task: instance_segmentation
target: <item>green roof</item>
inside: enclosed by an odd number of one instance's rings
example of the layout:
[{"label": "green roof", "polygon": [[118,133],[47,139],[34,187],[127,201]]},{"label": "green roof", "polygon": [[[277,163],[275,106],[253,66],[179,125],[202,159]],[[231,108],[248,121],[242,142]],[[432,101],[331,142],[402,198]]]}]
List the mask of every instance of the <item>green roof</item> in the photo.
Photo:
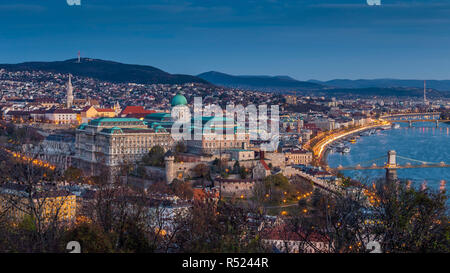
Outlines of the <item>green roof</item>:
[{"label": "green roof", "polygon": [[78,129],[82,130],[86,129],[84,128],[89,124],[85,123],[82,123],[78,128]]},{"label": "green roof", "polygon": [[161,120],[165,118],[170,118],[171,116],[171,114],[167,113],[152,113],[150,114],[149,114],[144,118],[148,119],[157,120]]},{"label": "green roof", "polygon": [[118,127],[115,127],[111,128],[106,128],[101,131],[107,133],[112,134],[116,132],[116,131],[120,131],[118,132],[123,133],[122,129]]},{"label": "green roof", "polygon": [[179,94],[178,94],[172,99],[171,104],[172,107],[180,105],[187,105],[187,101],[185,97],[183,95]]},{"label": "green roof", "polygon": [[154,128],[156,132],[161,132],[159,131],[166,132],[166,129],[165,128],[161,126],[156,126],[158,127]]},{"label": "green roof", "polygon": [[202,116],[201,118],[197,117],[195,117],[191,118],[191,122],[194,124],[196,120],[197,120],[201,119],[202,123],[203,124],[204,124],[210,121],[215,122],[217,122],[216,121],[220,123],[221,122],[224,124],[226,124],[228,120],[229,121],[233,123],[234,123],[234,120],[226,117],[207,116],[206,116]]},{"label": "green roof", "polygon": [[154,128],[158,126],[166,126],[168,127],[173,125],[175,123],[173,122],[169,121],[171,122],[151,122],[150,124],[150,128]]},{"label": "green roof", "polygon": [[143,121],[139,119],[135,118],[108,118],[104,117],[102,118],[98,118],[90,121],[89,124],[92,125],[101,125],[102,123],[115,122],[138,122],[143,123]]}]

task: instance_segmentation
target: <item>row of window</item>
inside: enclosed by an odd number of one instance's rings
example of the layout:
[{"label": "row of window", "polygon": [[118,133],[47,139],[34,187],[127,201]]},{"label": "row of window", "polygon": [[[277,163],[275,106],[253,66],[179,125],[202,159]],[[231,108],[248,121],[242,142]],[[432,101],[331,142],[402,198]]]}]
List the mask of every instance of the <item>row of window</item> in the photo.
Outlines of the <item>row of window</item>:
[{"label": "row of window", "polygon": [[222,146],[220,142],[204,142],[204,147],[211,148],[213,148],[218,147],[216,148],[225,147],[243,147],[246,142],[234,142],[236,143],[231,142],[227,143],[227,142],[222,143]]}]

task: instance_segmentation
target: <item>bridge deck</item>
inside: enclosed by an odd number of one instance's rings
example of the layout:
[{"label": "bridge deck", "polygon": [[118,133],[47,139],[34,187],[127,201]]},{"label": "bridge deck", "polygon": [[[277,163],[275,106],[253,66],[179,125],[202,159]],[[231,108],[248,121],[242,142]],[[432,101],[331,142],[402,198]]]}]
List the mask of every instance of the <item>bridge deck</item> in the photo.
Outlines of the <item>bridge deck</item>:
[{"label": "bridge deck", "polygon": [[450,120],[446,120],[430,119],[425,119],[409,120],[399,120],[391,119],[393,120],[388,120],[395,123],[396,122],[402,122],[406,123],[411,122],[437,122],[435,121],[442,122],[450,122]]},{"label": "bridge deck", "polygon": [[436,116],[441,114],[441,112],[426,112],[424,113],[404,113],[394,114],[382,116],[380,117],[384,119],[386,118],[399,117],[422,116]]},{"label": "bridge deck", "polygon": [[366,166],[368,167],[360,166],[341,167],[333,168],[336,170],[368,170],[387,169],[403,169],[422,168],[450,168],[450,164],[425,164],[423,165],[399,165],[393,168],[389,168],[385,166]]}]

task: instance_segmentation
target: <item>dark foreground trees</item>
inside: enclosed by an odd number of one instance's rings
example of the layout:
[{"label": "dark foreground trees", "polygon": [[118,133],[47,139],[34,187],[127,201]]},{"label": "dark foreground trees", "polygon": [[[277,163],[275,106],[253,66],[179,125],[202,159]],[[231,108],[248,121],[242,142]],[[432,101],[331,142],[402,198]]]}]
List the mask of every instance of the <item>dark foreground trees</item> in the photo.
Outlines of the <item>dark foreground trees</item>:
[{"label": "dark foreground trees", "polygon": [[181,252],[196,253],[234,253],[265,252],[267,249],[263,244],[257,230],[257,226],[253,226],[249,219],[249,215],[257,215],[254,210],[235,206],[231,203],[209,201],[205,202],[197,203],[192,209],[189,215],[181,220],[178,224],[183,227],[175,238]]},{"label": "dark foreground trees", "polygon": [[332,196],[325,194],[316,202],[314,214],[301,214],[290,217],[287,222],[293,232],[297,232],[303,236],[305,244],[311,244],[310,234],[319,234],[326,238],[328,243],[328,249],[316,249],[316,252],[330,252],[334,253],[357,252],[370,252],[372,249],[371,245],[379,245],[382,252],[389,253],[432,253],[439,252],[448,253],[450,249],[450,229],[446,194],[429,190],[419,190],[407,187],[401,182],[390,182],[380,181],[374,188],[365,190],[345,196]]},{"label": "dark foreground trees", "polygon": [[[298,211],[279,218],[270,224],[265,224],[264,209],[259,202],[249,203],[221,200],[207,196],[203,199],[193,201],[193,190],[186,182],[177,181],[169,186],[164,183],[156,183],[145,191],[128,187],[121,178],[128,172],[124,171],[110,177],[105,174],[92,178],[96,191],[80,200],[75,222],[65,225],[55,216],[48,218],[41,212],[49,204],[38,198],[47,185],[67,180],[68,172],[64,175],[34,164],[30,161],[24,162],[0,153],[0,187],[15,181],[28,188],[25,197],[30,205],[23,207],[19,201],[23,199],[9,196],[9,191],[1,192],[0,227],[0,252],[66,252],[66,244],[71,241],[79,241],[83,252],[264,252],[273,250],[264,241],[266,231],[282,225],[281,241],[290,233],[296,233],[300,239],[299,252],[311,251],[318,252],[367,252],[371,242],[377,242],[383,252],[450,252],[450,231],[445,194],[428,190],[421,191],[406,187],[401,183],[380,182],[372,189],[347,188],[348,195],[331,195],[317,189],[310,199],[300,207],[295,207]],[[284,194],[293,184],[282,177],[270,177],[260,185],[259,195],[262,200],[267,195]],[[13,209],[21,209],[28,212],[19,220],[13,221],[8,217]],[[167,196],[179,196],[179,201],[169,203]],[[83,179],[77,172],[72,172],[72,178]],[[326,244],[318,245],[316,239],[326,240]]]}]

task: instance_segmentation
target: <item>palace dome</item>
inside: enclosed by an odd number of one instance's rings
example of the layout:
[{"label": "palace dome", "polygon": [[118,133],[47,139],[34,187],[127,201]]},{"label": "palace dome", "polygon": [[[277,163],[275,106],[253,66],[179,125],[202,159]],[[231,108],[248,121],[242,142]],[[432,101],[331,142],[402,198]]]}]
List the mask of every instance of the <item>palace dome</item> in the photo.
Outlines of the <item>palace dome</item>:
[{"label": "palace dome", "polygon": [[187,105],[187,100],[183,95],[179,94],[178,94],[172,99],[171,104],[172,107],[180,105]]}]

